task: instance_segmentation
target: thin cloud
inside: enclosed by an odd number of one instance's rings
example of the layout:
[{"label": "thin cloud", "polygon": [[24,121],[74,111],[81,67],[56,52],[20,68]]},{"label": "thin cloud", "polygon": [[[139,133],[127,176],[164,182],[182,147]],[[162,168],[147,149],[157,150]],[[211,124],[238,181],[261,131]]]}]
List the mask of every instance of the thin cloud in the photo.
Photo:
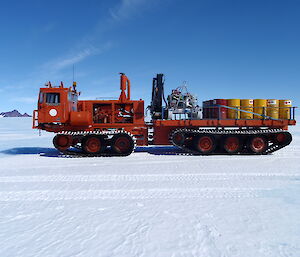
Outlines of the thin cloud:
[{"label": "thin cloud", "polygon": [[[78,43],[79,49],[77,52],[56,59],[43,65],[43,70],[47,71],[47,74],[54,74],[67,68],[86,59],[91,56],[98,55],[109,50],[113,46],[112,42],[101,43],[97,42],[97,38],[99,35],[99,31],[96,29],[93,36],[87,36],[87,38],[80,43]],[[109,10],[110,16],[108,22],[109,23],[114,23],[118,22],[122,20],[128,19],[134,15],[143,11],[153,5],[155,0],[151,1],[143,0],[120,0],[119,4]],[[108,23],[106,26],[109,27]],[[100,23],[103,24],[103,21]]]},{"label": "thin cloud", "polygon": [[111,19],[115,21],[119,21],[130,18],[133,15],[149,7],[149,2],[151,2],[152,1],[142,0],[121,0],[121,2],[115,7],[110,9],[110,13]]},{"label": "thin cloud", "polygon": [[107,42],[102,45],[102,47],[98,48],[97,48],[93,46],[89,46],[85,48],[74,54],[65,56],[57,59],[53,61],[47,63],[43,65],[43,68],[47,70],[55,71],[59,71],[78,63],[91,56],[97,55],[102,53],[106,51],[112,47],[112,43],[111,42]]},{"label": "thin cloud", "polygon": [[[34,71],[21,81],[18,83],[21,88],[25,88],[32,85],[36,87],[48,81],[49,79],[56,80],[66,77],[67,73],[66,72],[68,68],[72,67],[72,65],[79,63],[93,56],[101,54],[111,49],[114,45],[112,41],[103,42],[99,42],[99,36],[101,33],[98,26],[105,24],[107,30],[114,29],[109,25],[117,26],[120,21],[130,18],[137,14],[141,13],[158,1],[156,0],[149,1],[145,0],[121,0],[120,2],[109,10],[109,15],[108,19],[99,21],[98,25],[92,30],[90,35],[86,35],[83,39],[74,46],[69,54],[55,58],[39,66]],[[44,28],[47,30],[55,29],[56,23],[50,23]],[[17,100],[24,100],[27,102],[34,101],[31,99],[24,99],[18,98]]]},{"label": "thin cloud", "polygon": [[95,55],[97,54],[98,50],[92,47],[88,48],[86,48],[75,54],[76,55],[64,57],[57,60],[53,63],[50,65],[54,68],[52,69],[60,70],[70,66],[74,64],[78,63],[83,60],[90,56]]}]

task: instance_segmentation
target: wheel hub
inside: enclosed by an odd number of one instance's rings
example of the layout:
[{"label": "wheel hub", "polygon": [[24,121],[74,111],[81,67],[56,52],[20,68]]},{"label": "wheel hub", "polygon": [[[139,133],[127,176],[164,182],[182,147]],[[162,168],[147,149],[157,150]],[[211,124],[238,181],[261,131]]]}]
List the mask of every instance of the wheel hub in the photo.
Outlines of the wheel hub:
[{"label": "wheel hub", "polygon": [[279,133],[276,137],[277,141],[280,143],[281,143],[285,142],[286,138],[286,135],[282,133]]},{"label": "wheel hub", "polygon": [[211,149],[213,145],[212,139],[210,137],[204,136],[205,137],[201,137],[199,140],[199,148],[204,151],[207,151]]},{"label": "wheel hub", "polygon": [[226,150],[230,152],[234,152],[238,150],[240,144],[238,138],[236,137],[228,137],[225,142],[225,145],[224,146]]},{"label": "wheel hub", "polygon": [[88,138],[85,144],[86,144],[86,150],[91,153],[96,153],[100,151],[101,147],[101,143],[99,139],[98,138],[92,137],[93,138]]},{"label": "wheel hub", "polygon": [[258,138],[257,138],[253,140],[253,147],[258,150],[264,149],[263,148],[265,144],[263,140],[264,139]]},{"label": "wheel hub", "polygon": [[128,150],[129,150],[130,146],[130,143],[128,139],[124,137],[119,137],[115,142],[115,146],[120,152],[124,152]]},{"label": "wheel hub", "polygon": [[58,136],[57,140],[57,144],[62,147],[67,146],[69,142],[68,137],[66,136],[61,135],[59,136]]}]

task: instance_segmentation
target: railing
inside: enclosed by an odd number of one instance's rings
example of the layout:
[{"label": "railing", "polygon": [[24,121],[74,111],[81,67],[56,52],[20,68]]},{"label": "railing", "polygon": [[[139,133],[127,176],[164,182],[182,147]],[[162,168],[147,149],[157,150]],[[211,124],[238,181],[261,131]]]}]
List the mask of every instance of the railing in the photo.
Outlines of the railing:
[{"label": "railing", "polygon": [[37,128],[38,127],[38,123],[36,126],[36,122],[38,122],[38,110],[34,110],[33,113],[33,122],[32,126],[33,128]]},{"label": "railing", "polygon": [[261,107],[243,106],[243,108],[247,108],[256,109],[262,110],[262,113],[258,113],[250,111],[247,111],[243,109],[239,109],[242,107],[240,105],[239,108],[231,107],[223,105],[215,105],[211,106],[206,106],[202,109],[204,114],[204,109],[208,109],[213,111],[215,112],[217,108],[217,117],[213,117],[213,115],[208,115],[212,117],[205,117],[203,118],[212,119],[225,119],[223,118],[222,117],[222,108],[225,108],[229,110],[234,110],[235,112],[235,119],[239,119],[239,112],[241,112],[255,115],[257,118],[257,116],[263,118],[261,119],[281,120],[283,119],[279,119],[266,115],[268,109],[274,109],[274,108],[278,109],[278,113],[282,109],[289,109],[289,115],[288,120],[294,120],[295,118],[295,109],[298,107]]}]

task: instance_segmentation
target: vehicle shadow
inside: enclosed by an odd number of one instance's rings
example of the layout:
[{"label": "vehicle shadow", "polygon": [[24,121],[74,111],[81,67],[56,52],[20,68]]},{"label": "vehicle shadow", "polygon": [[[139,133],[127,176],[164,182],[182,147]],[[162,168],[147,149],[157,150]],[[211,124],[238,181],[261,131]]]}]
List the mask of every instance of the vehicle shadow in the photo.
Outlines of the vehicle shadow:
[{"label": "vehicle shadow", "polygon": [[[8,149],[1,151],[0,150],[0,154],[15,155],[19,155],[34,154],[39,155],[45,157],[64,157],[64,154],[54,148],[32,147],[18,147],[14,148]],[[175,146],[153,146],[143,147],[141,146],[136,148],[134,152],[137,153],[147,153],[153,155],[190,155],[181,149]],[[207,155],[209,156],[214,155],[253,155],[253,154],[245,152],[246,153],[230,154],[223,152],[216,152],[212,154]],[[81,153],[81,151],[77,149],[71,149],[70,152],[71,152],[73,157],[76,157],[76,152]],[[108,149],[109,153],[110,149]]]},{"label": "vehicle shadow", "polygon": [[34,147],[33,147],[14,147],[16,148],[7,149],[0,152],[0,153],[10,155],[14,155],[39,154],[47,153],[52,154],[59,154],[59,152],[57,149],[53,148]]},{"label": "vehicle shadow", "polygon": [[148,153],[154,155],[174,155],[183,154],[186,152],[184,151],[178,147],[174,146],[151,146],[149,147],[137,147],[135,150],[136,153]]},{"label": "vehicle shadow", "polygon": [[[17,147],[15,148],[8,149],[1,151],[0,152],[1,154],[14,155],[15,155],[38,154],[45,157],[59,157],[63,155],[63,154],[56,149],[54,148],[32,147]],[[136,153],[148,153],[154,155],[174,155],[182,153],[185,153],[181,149],[173,146],[159,146],[157,147],[137,147],[135,150]],[[79,151],[76,149],[74,149],[74,152]]]}]

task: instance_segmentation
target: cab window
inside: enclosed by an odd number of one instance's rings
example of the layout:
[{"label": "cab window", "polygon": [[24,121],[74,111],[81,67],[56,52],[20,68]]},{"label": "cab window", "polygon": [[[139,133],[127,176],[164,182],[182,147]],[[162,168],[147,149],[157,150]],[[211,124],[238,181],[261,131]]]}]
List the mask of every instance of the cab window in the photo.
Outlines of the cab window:
[{"label": "cab window", "polygon": [[77,94],[75,94],[71,92],[69,92],[68,95],[68,100],[74,103],[78,101],[78,97]]},{"label": "cab window", "polygon": [[59,104],[60,102],[60,94],[58,93],[47,93],[46,96],[46,103],[49,104]]},{"label": "cab window", "polygon": [[43,103],[44,99],[44,95],[43,92],[40,92],[39,99],[39,103]]}]

